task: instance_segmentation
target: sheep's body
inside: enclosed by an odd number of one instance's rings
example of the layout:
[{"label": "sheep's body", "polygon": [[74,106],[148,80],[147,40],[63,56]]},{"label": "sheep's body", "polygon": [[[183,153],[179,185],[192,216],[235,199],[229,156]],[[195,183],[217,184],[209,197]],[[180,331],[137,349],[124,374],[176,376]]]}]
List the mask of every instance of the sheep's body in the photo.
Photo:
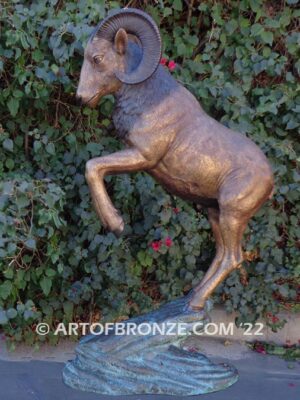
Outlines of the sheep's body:
[{"label": "sheep's body", "polygon": [[248,194],[249,211],[256,208],[258,199],[251,196],[254,191],[260,192],[263,200],[265,193],[270,194],[273,185],[272,174],[268,161],[260,149],[246,136],[230,130],[207,115],[192,94],[176,81],[164,67],[160,66],[154,75],[145,82],[135,86],[124,85],[116,95],[117,101],[113,118],[117,132],[126,144],[138,148],[145,158],[151,157],[155,164],[146,170],[170,192],[185,199],[197,202],[205,206],[218,208],[218,201],[222,193],[233,190],[237,200],[243,200]]},{"label": "sheep's body", "polygon": [[[241,244],[243,233],[249,220],[264,202],[270,197],[273,187],[273,176],[268,162],[261,150],[248,138],[227,128],[207,115],[192,94],[175,80],[165,68],[158,64],[161,53],[161,46],[158,28],[146,14],[138,10],[125,9],[103,21],[98,27],[96,32],[91,38],[86,49],[77,95],[83,103],[94,107],[103,95],[114,94],[117,100],[113,118],[115,126],[120,138],[126,143],[127,148],[119,152],[89,160],[86,166],[86,176],[91,192],[96,211],[104,226],[119,235],[124,229],[124,222],[113,205],[107,193],[104,182],[104,175],[130,172],[147,171],[170,192],[185,199],[197,202],[207,207],[209,219],[216,242],[216,255],[204,278],[194,289],[190,304],[192,308],[200,309],[219,283],[223,281],[231,271],[240,266],[243,260]],[[129,35],[135,32],[137,37],[133,38]]]}]

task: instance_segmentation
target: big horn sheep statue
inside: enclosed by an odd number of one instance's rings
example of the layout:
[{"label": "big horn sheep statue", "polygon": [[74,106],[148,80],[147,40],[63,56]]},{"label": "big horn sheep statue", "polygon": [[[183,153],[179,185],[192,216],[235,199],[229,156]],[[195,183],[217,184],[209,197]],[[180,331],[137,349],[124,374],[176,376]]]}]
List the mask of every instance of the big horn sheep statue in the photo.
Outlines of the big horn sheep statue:
[{"label": "big horn sheep statue", "polygon": [[86,165],[86,177],[91,193],[95,209],[104,226],[118,235],[124,230],[124,223],[105,190],[104,176],[112,174],[146,171],[172,194],[207,207],[209,220],[216,243],[216,254],[203,280],[194,288],[189,301],[189,309],[200,310],[218,285],[234,270],[240,266],[243,260],[241,244],[243,234],[249,220],[273,193],[273,174],[264,153],[247,137],[229,129],[207,115],[192,94],[172,77],[170,73],[160,64],[161,54],[161,40],[159,30],[150,16],[138,9],[126,8],[113,13],[100,23],[86,45],[77,96],[82,104],[95,107],[103,95],[113,94],[116,99],[113,121],[118,134],[127,147],[122,151],[89,160]]}]

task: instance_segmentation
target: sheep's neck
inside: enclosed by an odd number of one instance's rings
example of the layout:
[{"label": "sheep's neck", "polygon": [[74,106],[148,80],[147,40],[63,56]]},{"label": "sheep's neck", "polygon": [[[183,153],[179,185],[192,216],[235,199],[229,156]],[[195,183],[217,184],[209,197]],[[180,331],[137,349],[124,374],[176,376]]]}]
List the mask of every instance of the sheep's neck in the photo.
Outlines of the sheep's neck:
[{"label": "sheep's neck", "polygon": [[173,90],[175,90],[178,84],[164,67],[159,66],[156,72],[147,80],[141,84],[129,85],[124,84],[115,95],[116,99],[116,103],[113,116],[113,119],[117,133],[120,138],[125,138],[127,134],[131,131],[133,127],[138,121],[140,115],[148,111],[149,109],[163,101],[165,97],[169,96]]}]

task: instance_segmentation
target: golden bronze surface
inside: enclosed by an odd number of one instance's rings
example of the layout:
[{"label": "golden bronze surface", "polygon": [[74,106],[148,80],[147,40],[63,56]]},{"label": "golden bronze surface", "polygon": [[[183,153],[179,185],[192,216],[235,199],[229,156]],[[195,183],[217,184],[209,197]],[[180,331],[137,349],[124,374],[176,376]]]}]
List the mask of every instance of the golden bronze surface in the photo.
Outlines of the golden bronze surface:
[{"label": "golden bronze surface", "polygon": [[204,278],[194,289],[189,306],[195,309],[203,308],[205,302],[215,289],[232,271],[240,266],[243,260],[242,249],[242,237],[249,220],[272,194],[273,188],[273,176],[271,168],[263,152],[247,137],[229,129],[207,115],[193,95],[172,77],[165,67],[159,65],[159,57],[161,53],[159,32],[155,24],[147,14],[131,9],[122,9],[119,13],[105,19],[97,28],[86,47],[77,95],[82,103],[95,108],[101,97],[107,94],[115,94],[116,104],[113,119],[118,134],[126,146],[124,150],[88,161],[86,168],[86,177],[91,193],[95,209],[104,226],[118,235],[124,230],[124,222],[112,203],[105,188],[104,179],[105,175],[142,171],[146,171],[171,193],[184,199],[198,203],[207,208],[209,219],[216,242],[216,255]]}]

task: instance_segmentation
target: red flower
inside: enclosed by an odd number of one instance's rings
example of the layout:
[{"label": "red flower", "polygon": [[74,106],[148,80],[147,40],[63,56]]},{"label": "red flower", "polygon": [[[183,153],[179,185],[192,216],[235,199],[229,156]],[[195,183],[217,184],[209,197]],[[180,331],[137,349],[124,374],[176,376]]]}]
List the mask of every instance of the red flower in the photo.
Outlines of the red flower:
[{"label": "red flower", "polygon": [[270,312],[269,312],[266,314],[267,318],[272,318],[273,316],[274,315]]},{"label": "red flower", "polygon": [[275,323],[277,323],[279,320],[279,318],[275,316],[272,317],[272,322]]},{"label": "red flower", "polygon": [[176,63],[172,60],[168,63],[168,67],[170,71],[174,71],[174,70],[176,67]]},{"label": "red flower", "polygon": [[262,345],[264,344],[258,344],[255,346],[255,350],[259,353],[262,354],[266,354],[266,350],[264,346]]},{"label": "red flower", "polygon": [[173,242],[171,238],[169,237],[168,236],[165,240],[165,244],[167,247],[171,247],[173,244]]},{"label": "red flower", "polygon": [[155,241],[151,243],[151,246],[153,250],[157,252],[157,250],[158,252],[162,244],[161,241]]},{"label": "red flower", "polygon": [[167,59],[165,58],[161,58],[160,63],[160,64],[165,66],[167,63]]},{"label": "red flower", "polygon": [[173,208],[174,213],[177,214],[181,211],[180,210],[178,207],[174,207],[176,208]]}]

